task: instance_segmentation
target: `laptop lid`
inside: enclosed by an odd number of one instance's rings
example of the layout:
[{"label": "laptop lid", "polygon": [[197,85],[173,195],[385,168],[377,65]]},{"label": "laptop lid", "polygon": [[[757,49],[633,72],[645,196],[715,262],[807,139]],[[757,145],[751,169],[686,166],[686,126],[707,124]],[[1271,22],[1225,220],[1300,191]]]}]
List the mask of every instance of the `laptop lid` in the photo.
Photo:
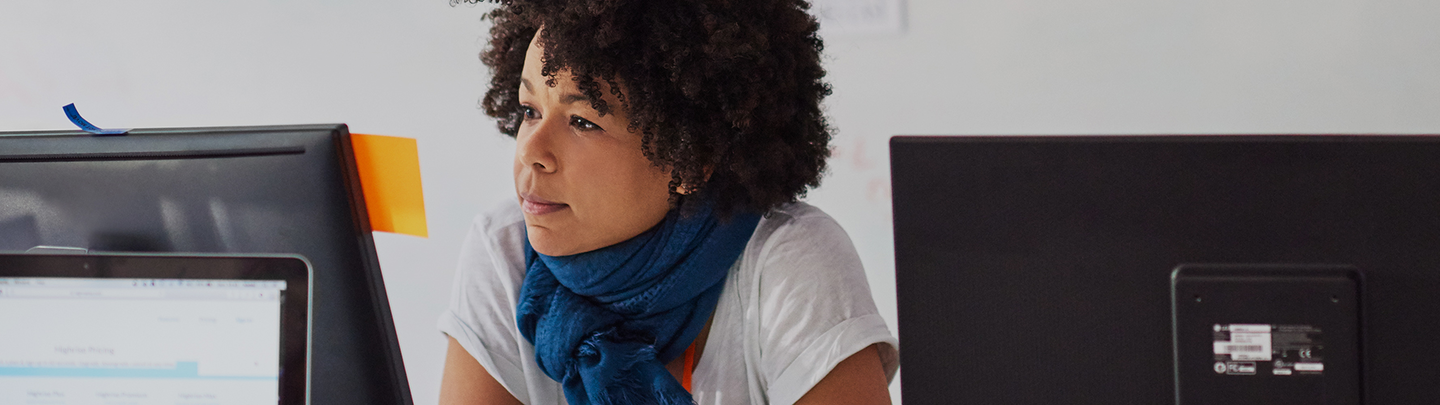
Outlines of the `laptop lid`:
[{"label": "laptop lid", "polygon": [[110,403],[143,404],[263,404],[308,405],[310,299],[311,266],[303,257],[292,255],[248,255],[96,254],[74,255],[36,254],[0,254],[0,403],[33,404]]}]

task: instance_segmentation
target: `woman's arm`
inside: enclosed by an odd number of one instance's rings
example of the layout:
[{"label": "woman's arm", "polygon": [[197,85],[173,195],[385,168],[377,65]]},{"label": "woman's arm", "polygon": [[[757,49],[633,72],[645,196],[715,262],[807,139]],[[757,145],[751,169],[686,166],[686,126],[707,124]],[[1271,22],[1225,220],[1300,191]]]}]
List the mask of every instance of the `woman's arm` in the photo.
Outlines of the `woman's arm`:
[{"label": "woman's arm", "polygon": [[871,345],[842,361],[811,389],[797,401],[795,405],[826,404],[850,404],[855,405],[890,404],[887,379],[881,362],[877,345]]},{"label": "woman's arm", "polygon": [[[876,345],[871,345],[841,362],[798,401],[795,405],[826,404],[890,404],[888,386]],[[522,404],[491,376],[487,370],[482,366],[452,338],[447,336],[449,342],[442,380],[439,403],[443,405],[462,404]]]},{"label": "woman's arm", "polygon": [[446,336],[449,342],[442,380],[439,403],[444,405],[461,404],[492,404],[523,405],[512,395],[452,337]]}]

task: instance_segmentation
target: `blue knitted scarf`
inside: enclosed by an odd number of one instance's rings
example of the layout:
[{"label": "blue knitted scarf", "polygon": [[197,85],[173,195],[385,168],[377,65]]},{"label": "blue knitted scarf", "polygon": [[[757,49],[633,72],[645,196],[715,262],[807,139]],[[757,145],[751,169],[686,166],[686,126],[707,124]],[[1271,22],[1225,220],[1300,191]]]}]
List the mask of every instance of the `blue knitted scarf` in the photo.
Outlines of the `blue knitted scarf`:
[{"label": "blue knitted scarf", "polygon": [[717,302],[727,273],[743,251],[761,216],[754,214],[738,214],[722,224],[706,206],[696,214],[681,217],[673,209],[661,223],[632,239],[590,252],[558,257],[536,253],[526,239],[526,275],[521,287],[517,312],[518,330],[534,345],[537,364],[551,378],[561,383],[570,405],[671,404],[693,404],[690,394],[670,375],[664,365],[683,354],[705,325]]}]

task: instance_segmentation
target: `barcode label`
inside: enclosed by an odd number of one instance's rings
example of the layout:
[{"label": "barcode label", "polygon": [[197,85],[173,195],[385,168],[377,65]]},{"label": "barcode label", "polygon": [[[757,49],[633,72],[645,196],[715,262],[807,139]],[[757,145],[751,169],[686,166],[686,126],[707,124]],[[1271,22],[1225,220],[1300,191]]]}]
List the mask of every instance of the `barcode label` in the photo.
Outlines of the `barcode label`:
[{"label": "barcode label", "polygon": [[1215,332],[1214,353],[1217,357],[1216,360],[1243,361],[1272,361],[1272,340],[1271,325],[1265,324],[1241,324],[1221,325],[1217,324],[1214,328]]}]

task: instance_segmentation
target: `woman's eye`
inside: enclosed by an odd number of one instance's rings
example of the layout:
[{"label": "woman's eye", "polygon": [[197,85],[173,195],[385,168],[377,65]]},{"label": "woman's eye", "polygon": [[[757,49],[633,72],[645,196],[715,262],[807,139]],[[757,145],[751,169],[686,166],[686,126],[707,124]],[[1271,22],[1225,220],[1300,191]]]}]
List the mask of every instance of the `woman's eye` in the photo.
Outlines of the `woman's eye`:
[{"label": "woman's eye", "polygon": [[535,119],[539,118],[539,114],[535,109],[528,106],[521,105],[519,109],[524,119],[529,120]]},{"label": "woman's eye", "polygon": [[580,117],[576,116],[572,116],[570,125],[583,131],[598,130],[604,129],[590,121]]}]

